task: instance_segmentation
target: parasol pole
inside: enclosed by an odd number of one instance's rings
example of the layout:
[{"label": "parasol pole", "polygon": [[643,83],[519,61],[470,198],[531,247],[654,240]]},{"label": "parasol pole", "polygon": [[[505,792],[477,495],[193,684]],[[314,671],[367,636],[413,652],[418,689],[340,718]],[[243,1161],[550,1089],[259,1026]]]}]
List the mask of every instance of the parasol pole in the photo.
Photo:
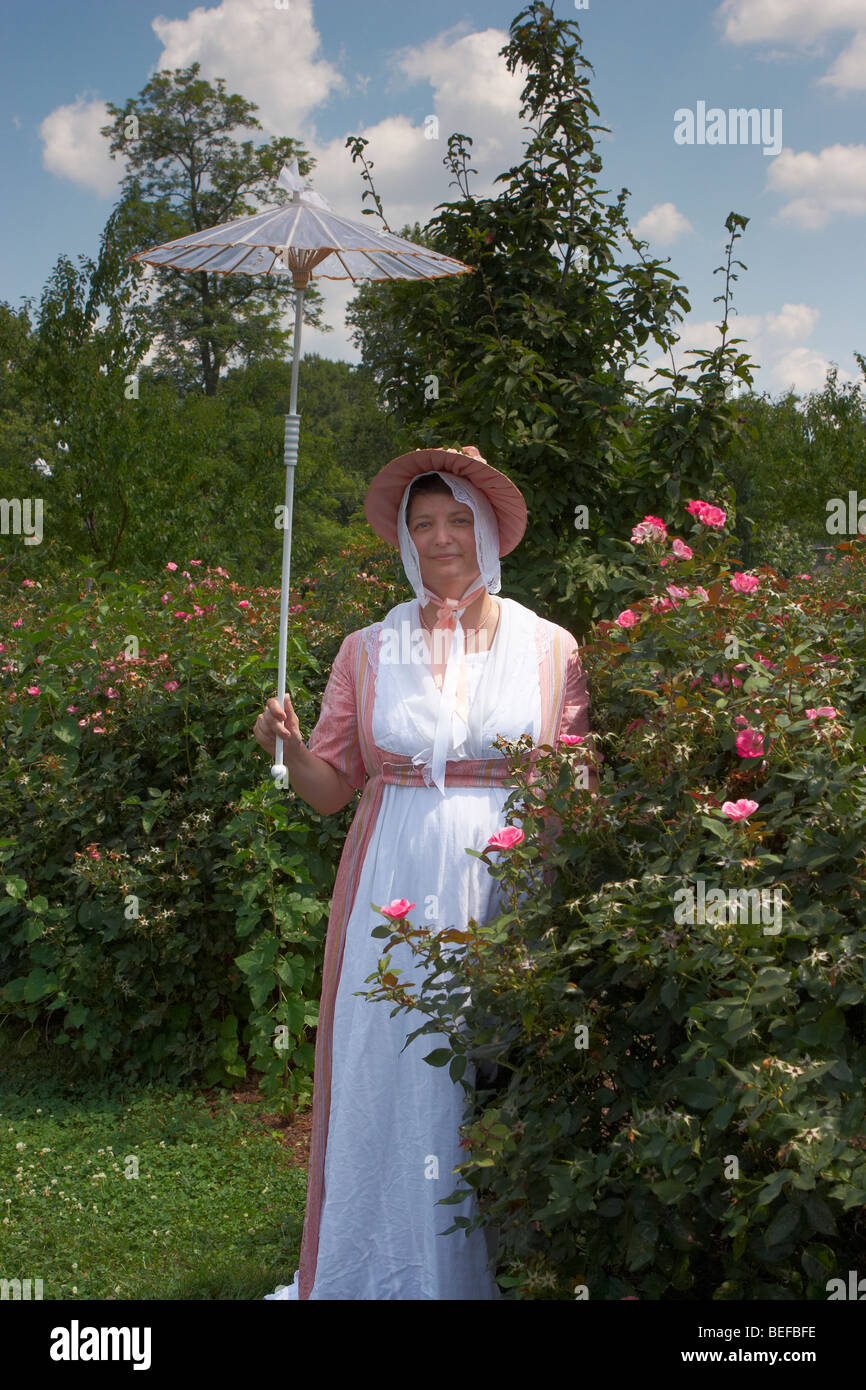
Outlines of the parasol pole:
[{"label": "parasol pole", "polygon": [[[279,641],[277,689],[281,709],[285,712],[288,614],[289,600],[294,479],[299,446],[300,417],[297,411],[297,399],[304,292],[309,279],[309,269],[291,263],[297,259],[286,249],[282,255],[287,265],[292,270],[295,289],[295,315],[289,411],[285,418],[284,451],[284,464],[286,470]],[[275,782],[284,787],[288,785],[288,770],[283,761],[283,740],[278,734],[275,741],[275,761],[270,770]],[[301,195],[295,190],[294,200],[298,201]]]}]

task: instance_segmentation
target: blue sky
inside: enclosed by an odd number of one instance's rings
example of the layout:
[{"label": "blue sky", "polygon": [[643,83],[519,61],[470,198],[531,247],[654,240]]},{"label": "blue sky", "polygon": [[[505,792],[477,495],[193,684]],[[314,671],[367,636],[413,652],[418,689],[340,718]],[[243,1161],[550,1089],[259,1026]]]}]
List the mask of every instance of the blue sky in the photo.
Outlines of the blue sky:
[{"label": "blue sky", "polygon": [[[344,145],[348,134],[363,134],[391,228],[432,217],[436,204],[455,196],[442,160],[451,131],[473,136],[473,194],[490,195],[495,177],[521,157],[520,81],[498,56],[520,0],[437,0],[436,5],[378,0],[363,5],[333,0],[228,0],[194,6],[172,0],[4,1],[0,15],[0,157],[5,197],[0,208],[0,297],[17,309],[24,295],[37,298],[59,254],[96,256],[101,230],[117,196],[121,170],[97,130],[106,119],[103,103],[135,97],[155,70],[200,62],[203,75],[258,104],[263,136],[295,136],[318,161],[311,182],[341,213],[360,219],[364,184]],[[831,362],[845,380],[859,375],[852,351],[866,352],[864,316],[866,205],[866,0],[590,0],[585,9],[557,0],[555,14],[577,21],[594,74],[591,91],[610,135],[602,137],[603,188],[629,187],[631,223],[686,284],[693,309],[683,327],[681,347],[715,345],[719,294],[725,218],[732,209],[752,219],[738,248],[746,266],[735,288],[736,328],[760,365],[756,386],[771,393],[820,388]],[[677,112],[765,110],[768,154],[761,143],[676,143]],[[353,284],[319,280],[332,333],[304,330],[303,348],[348,361],[359,360],[342,318]],[[424,139],[424,118],[436,114],[441,138]]]}]

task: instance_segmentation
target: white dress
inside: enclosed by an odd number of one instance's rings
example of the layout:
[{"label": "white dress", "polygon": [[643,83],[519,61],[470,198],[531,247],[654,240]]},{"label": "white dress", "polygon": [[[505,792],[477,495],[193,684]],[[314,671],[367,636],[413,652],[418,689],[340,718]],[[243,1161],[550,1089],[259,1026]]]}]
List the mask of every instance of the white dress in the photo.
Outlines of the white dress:
[{"label": "white dress", "polygon": [[[441,1034],[420,1035],[402,1051],[406,1036],[424,1021],[423,1013],[402,1011],[391,1017],[392,1002],[364,999],[385,943],[370,932],[385,920],[371,908],[402,897],[417,905],[407,914],[415,925],[464,927],[471,916],[483,923],[497,912],[499,887],[483,862],[465,853],[466,847],[481,851],[493,833],[516,819],[502,813],[511,788],[499,785],[435,787],[387,784],[368,848],[348,925],[334,1017],[332,1086],[325,1165],[325,1188],[312,1299],[371,1300],[490,1300],[500,1296],[488,1264],[488,1239],[483,1230],[445,1232],[457,1215],[472,1216],[474,1195],[460,1205],[436,1206],[459,1185],[454,1166],[467,1160],[458,1133],[466,1102],[462,1085],[452,1082],[447,1067],[432,1067],[423,1057],[449,1040]],[[470,728],[455,714],[448,759],[501,757],[493,738],[540,737],[541,711],[534,613],[512,600],[500,598],[500,622],[489,651],[465,655]],[[438,697],[428,664],[379,661],[376,677],[373,730],[376,746],[422,761],[431,753]],[[420,625],[417,601],[400,604],[364,634],[372,656],[379,628]],[[420,983],[424,971],[404,942],[390,955],[403,980]],[[279,1287],[268,1299],[299,1299],[297,1271],[291,1285]]]}]

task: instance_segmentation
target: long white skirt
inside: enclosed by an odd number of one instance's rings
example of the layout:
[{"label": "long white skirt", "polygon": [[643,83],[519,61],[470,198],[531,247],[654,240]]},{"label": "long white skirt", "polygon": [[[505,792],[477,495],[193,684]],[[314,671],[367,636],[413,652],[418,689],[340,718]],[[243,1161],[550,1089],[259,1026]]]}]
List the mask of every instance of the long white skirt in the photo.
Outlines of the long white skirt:
[{"label": "long white skirt", "polygon": [[[386,785],[364,863],[347,933],[334,1017],[332,1086],[316,1276],[311,1299],[488,1300],[501,1297],[489,1266],[488,1235],[482,1230],[445,1232],[457,1215],[473,1217],[475,1196],[458,1205],[436,1206],[459,1185],[454,1166],[467,1160],[458,1133],[464,1110],[464,1088],[450,1079],[448,1067],[432,1067],[423,1056],[448,1042],[441,1034],[420,1035],[401,1052],[408,1034],[423,1023],[424,1015],[414,1010],[390,1016],[391,1002],[368,1000],[354,992],[373,988],[365,979],[373,973],[386,944],[370,932],[386,920],[372,909],[402,897],[417,904],[408,914],[414,924],[437,929],[465,926],[471,916],[482,924],[498,911],[501,890],[483,862],[465,853],[466,847],[481,851],[492,834],[507,823],[502,809],[509,794],[507,787],[447,787],[444,798],[436,787]],[[425,971],[404,942],[390,954],[401,979],[419,984]],[[291,1285],[279,1286],[269,1299],[298,1299],[298,1272]],[[473,1068],[467,1067],[466,1080],[474,1081]]]}]

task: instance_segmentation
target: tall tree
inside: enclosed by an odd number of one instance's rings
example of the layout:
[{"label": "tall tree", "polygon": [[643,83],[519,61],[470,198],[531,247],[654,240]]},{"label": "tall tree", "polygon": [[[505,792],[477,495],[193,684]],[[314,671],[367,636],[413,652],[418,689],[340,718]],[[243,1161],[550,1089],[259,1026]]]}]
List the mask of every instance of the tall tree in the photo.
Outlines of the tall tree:
[{"label": "tall tree", "polygon": [[[285,204],[291,196],[275,183],[282,165],[297,155],[301,174],[309,174],[314,162],[292,138],[279,138],[257,145],[234,134],[262,128],[254,114],[258,107],[237,94],[227,94],[221,77],[214,86],[199,76],[199,63],[188,68],[156,72],[136,98],[130,98],[122,108],[107,104],[114,121],[103,128],[113,158],[122,153],[127,163],[116,220],[117,234],[127,254],[260,211],[255,203]],[[292,334],[278,323],[293,304],[291,277],[228,275],[149,268],[153,298],[148,317],[156,347],[155,370],[172,378],[183,391],[197,388],[214,396],[225,367],[285,355]],[[321,321],[321,296],[311,284],[304,298],[304,322],[328,331]]]},{"label": "tall tree", "polygon": [[[653,396],[643,432],[639,422],[647,394],[626,372],[643,363],[649,339],[666,351],[676,340],[676,326],[690,307],[682,287],[663,261],[649,258],[627,225],[625,187],[611,204],[603,199],[597,185],[603,162],[595,148],[595,107],[576,23],[554,18],[552,7],[537,0],[513,20],[503,53],[509,70],[526,70],[520,116],[531,132],[522,161],[495,179],[503,188],[494,198],[474,198],[469,191],[468,136],[453,134],[445,160],[461,193],[424,229],[401,233],[473,266],[473,274],[428,282],[362,286],[346,315],[397,423],[409,442],[472,444],[520,484],[532,519],[516,566],[507,573],[510,589],[564,623],[584,622],[615,592],[607,559],[596,550],[628,520],[710,479],[726,440],[736,428],[737,407],[724,396],[731,374],[749,375],[724,332],[721,348],[698,355],[693,398],[686,398],[687,372],[671,373],[673,387]],[[365,160],[363,138],[349,137],[353,158]],[[744,221],[732,213],[731,239]],[[630,245],[637,255],[633,264],[622,257]]]}]

